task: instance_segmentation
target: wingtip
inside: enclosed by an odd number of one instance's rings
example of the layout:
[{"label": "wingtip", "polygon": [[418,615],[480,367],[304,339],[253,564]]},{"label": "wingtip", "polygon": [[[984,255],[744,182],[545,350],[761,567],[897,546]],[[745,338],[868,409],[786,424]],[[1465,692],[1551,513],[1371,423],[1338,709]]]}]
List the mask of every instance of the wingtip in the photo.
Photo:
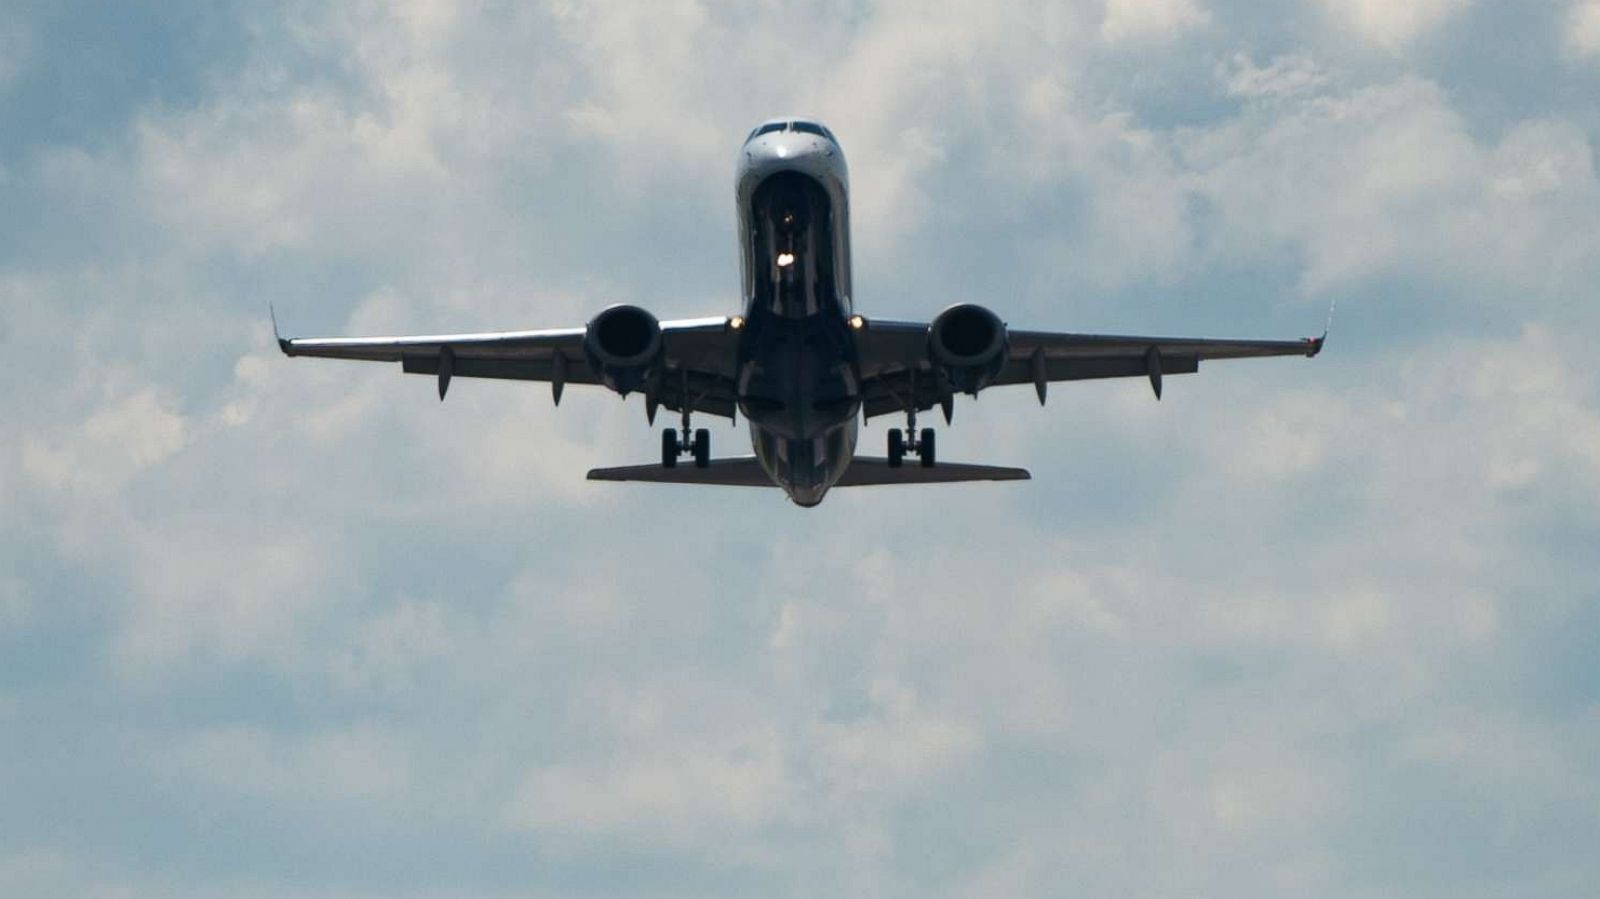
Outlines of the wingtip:
[{"label": "wingtip", "polygon": [[274,338],[283,354],[287,356],[294,356],[292,340],[282,337],[275,314],[275,310],[273,304],[269,303],[269,317],[273,330]]},{"label": "wingtip", "polygon": [[1308,357],[1314,357],[1321,351],[1330,332],[1337,305],[1336,295],[1330,302],[1328,313],[1323,332],[1319,337],[1307,339],[1310,346],[1308,350]]}]

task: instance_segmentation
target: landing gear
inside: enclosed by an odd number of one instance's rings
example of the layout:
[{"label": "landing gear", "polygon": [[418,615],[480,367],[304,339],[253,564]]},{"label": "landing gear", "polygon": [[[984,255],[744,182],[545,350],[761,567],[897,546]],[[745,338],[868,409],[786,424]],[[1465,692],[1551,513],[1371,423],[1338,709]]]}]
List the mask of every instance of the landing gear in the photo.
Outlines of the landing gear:
[{"label": "landing gear", "polygon": [[678,432],[671,428],[663,430],[661,448],[663,466],[669,468],[675,467],[681,454],[681,450]]},{"label": "landing gear", "polygon": [[672,468],[676,466],[680,457],[686,455],[692,456],[696,468],[707,468],[710,462],[710,433],[708,429],[691,429],[691,404],[687,391],[687,376],[685,375],[680,429],[665,429],[662,434],[661,450],[663,467]]},{"label": "landing gear", "polygon": [[694,433],[694,437],[692,445],[692,453],[695,465],[699,468],[707,468],[710,460],[710,434],[708,429],[697,429]]},{"label": "landing gear", "polygon": [[676,467],[681,456],[691,456],[696,467],[705,469],[710,464],[710,433],[708,429],[697,429],[687,434],[682,434],[676,429],[669,429],[662,431],[661,448],[661,465],[669,468]]},{"label": "landing gear", "polygon": [[935,431],[931,428],[925,428],[918,432],[916,428],[916,413],[915,408],[908,410],[908,425],[906,429],[891,429],[887,434],[887,464],[891,467],[901,467],[905,456],[908,452],[917,455],[922,468],[933,467],[936,463],[936,446]]}]

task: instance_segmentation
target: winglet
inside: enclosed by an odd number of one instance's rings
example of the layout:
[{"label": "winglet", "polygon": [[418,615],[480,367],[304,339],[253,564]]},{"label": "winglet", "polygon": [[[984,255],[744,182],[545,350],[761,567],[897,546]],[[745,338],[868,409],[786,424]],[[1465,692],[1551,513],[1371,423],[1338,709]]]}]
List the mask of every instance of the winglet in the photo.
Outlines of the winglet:
[{"label": "winglet", "polygon": [[282,337],[279,328],[275,315],[275,311],[272,304],[269,302],[269,316],[273,329],[274,337],[279,346],[280,350],[286,355],[293,356],[292,346],[291,341]]},{"label": "winglet", "polygon": [[1331,301],[1329,310],[1324,329],[1320,337],[1312,338],[1307,338],[1307,357],[1314,357],[1321,351],[1330,332],[1337,303],[1336,295]]}]

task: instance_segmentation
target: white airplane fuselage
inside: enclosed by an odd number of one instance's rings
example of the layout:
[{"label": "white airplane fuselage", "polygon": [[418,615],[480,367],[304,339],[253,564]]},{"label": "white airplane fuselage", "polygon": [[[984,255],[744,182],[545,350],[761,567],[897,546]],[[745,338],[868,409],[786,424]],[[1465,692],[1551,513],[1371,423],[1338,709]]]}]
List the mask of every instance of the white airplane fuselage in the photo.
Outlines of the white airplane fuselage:
[{"label": "white airplane fuselage", "polygon": [[798,505],[815,506],[848,468],[856,445],[860,400],[852,316],[847,168],[841,149],[826,129],[805,120],[774,120],[758,128],[741,148],[736,184],[744,300],[743,327],[739,343],[738,393],[741,411],[749,422],[754,450],[764,470]]}]

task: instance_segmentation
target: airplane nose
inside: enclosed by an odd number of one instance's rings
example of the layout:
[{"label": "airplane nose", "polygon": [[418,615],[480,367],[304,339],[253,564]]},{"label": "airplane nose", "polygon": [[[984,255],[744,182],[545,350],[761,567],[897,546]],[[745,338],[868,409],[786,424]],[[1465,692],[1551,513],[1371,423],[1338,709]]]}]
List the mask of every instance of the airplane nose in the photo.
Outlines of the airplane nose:
[{"label": "airplane nose", "polygon": [[790,499],[797,505],[804,508],[810,508],[819,505],[823,499],[824,489],[797,487],[790,490]]},{"label": "airplane nose", "polygon": [[818,136],[803,133],[782,132],[758,136],[746,144],[744,150],[744,163],[751,168],[764,171],[773,171],[797,166],[804,167],[818,166],[835,168],[841,161],[839,151],[831,142]]},{"label": "airplane nose", "polygon": [[821,142],[813,136],[787,133],[779,133],[762,136],[752,141],[746,148],[747,154],[753,161],[774,162],[798,158],[818,151]]}]

